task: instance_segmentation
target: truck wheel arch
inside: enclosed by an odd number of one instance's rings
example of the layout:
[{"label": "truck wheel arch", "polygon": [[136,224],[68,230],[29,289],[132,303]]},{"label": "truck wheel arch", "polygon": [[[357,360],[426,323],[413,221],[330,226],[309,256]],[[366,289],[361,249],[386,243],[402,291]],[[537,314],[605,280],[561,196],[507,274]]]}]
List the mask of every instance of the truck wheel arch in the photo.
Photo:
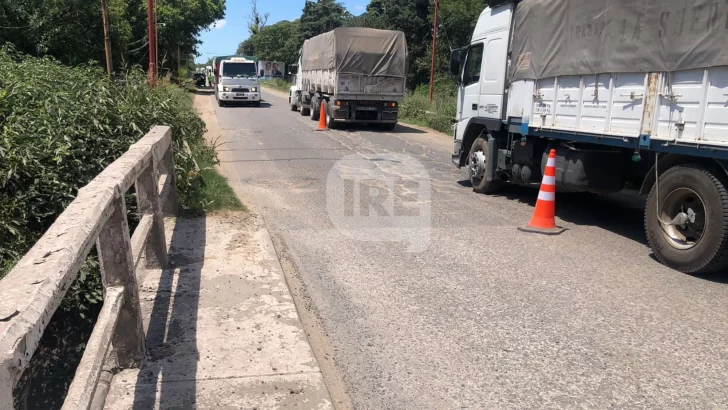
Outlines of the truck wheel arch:
[{"label": "truck wheel arch", "polygon": [[471,118],[468,122],[465,133],[464,133],[461,147],[460,160],[460,167],[464,166],[467,160],[467,156],[470,150],[472,145],[479,136],[490,134],[497,138],[499,130],[500,132],[502,125],[500,120],[487,119],[483,118]]},{"label": "truck wheel arch", "polygon": [[646,194],[650,192],[656,181],[655,172],[655,166],[658,166],[660,175],[672,167],[683,164],[692,163],[696,163],[715,168],[716,167],[720,169],[728,175],[728,163],[717,159],[695,157],[678,154],[666,154],[660,157],[659,162],[651,167],[644,179],[640,190],[640,194]]}]

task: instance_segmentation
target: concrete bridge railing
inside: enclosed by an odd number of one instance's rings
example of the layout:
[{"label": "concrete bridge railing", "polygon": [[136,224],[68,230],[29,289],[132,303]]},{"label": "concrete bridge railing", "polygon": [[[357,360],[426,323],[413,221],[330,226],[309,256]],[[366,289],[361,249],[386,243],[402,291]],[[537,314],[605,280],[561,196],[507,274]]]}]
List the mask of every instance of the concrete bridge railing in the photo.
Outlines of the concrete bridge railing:
[{"label": "concrete bridge railing", "polygon": [[[104,367],[128,368],[138,366],[145,356],[144,333],[140,310],[136,269],[143,258],[148,267],[167,267],[167,253],[163,216],[175,214],[177,205],[171,134],[170,127],[157,126],[81,190],[75,199],[35,245],[0,283],[0,409],[13,409],[13,389],[28,365],[50,320],[79,271],[92,247],[96,246],[100,263],[104,290],[104,304],[64,403],[63,409],[89,409],[97,395],[95,408],[106,394],[96,388]],[[128,224],[124,194],[134,185],[141,219],[131,238]]]}]

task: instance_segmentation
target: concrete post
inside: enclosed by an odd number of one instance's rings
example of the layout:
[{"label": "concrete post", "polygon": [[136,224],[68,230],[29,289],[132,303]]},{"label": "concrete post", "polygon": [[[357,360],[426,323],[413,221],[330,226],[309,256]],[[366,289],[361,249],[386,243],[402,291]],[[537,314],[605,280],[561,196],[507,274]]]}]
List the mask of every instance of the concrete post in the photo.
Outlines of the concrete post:
[{"label": "concrete post", "polygon": [[147,267],[162,268],[166,268],[168,264],[166,241],[164,229],[164,221],[159,199],[158,184],[158,176],[156,168],[152,162],[141,174],[136,181],[136,189],[138,206],[140,214],[149,214],[153,216],[153,222],[149,237],[147,240],[145,252]]},{"label": "concrete post", "polygon": [[169,189],[167,195],[162,200],[162,209],[164,216],[168,216],[172,217],[177,215],[178,209],[178,200],[176,188],[176,182],[173,157],[173,143],[170,143],[169,148],[159,162],[159,172],[168,176],[167,180],[169,181]]},{"label": "concrete post", "polygon": [[145,349],[145,339],[141,315],[137,281],[133,261],[124,195],[117,185],[115,198],[113,206],[113,213],[100,231],[97,241],[97,246],[104,289],[113,286],[122,286],[124,290],[123,303],[112,342],[119,366],[123,368],[129,368],[140,364],[144,357]]}]

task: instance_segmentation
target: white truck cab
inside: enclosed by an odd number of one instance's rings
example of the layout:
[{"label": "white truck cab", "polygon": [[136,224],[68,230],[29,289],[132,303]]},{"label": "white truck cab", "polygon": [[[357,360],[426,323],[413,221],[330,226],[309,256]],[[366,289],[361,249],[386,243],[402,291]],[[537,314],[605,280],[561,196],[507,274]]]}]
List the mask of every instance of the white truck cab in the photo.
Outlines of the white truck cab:
[{"label": "white truck cab", "polygon": [[462,146],[464,134],[471,124],[475,123],[499,125],[501,123],[505,102],[504,95],[506,76],[508,50],[510,38],[513,3],[509,3],[495,8],[488,7],[481,14],[476,26],[469,46],[459,50],[461,58],[464,57],[461,75],[461,85],[457,103],[455,134],[455,151],[458,155],[461,148],[470,149]]},{"label": "white truck cab", "polygon": [[256,62],[240,57],[234,57],[228,60],[224,60],[220,62],[219,71],[219,80],[215,90],[215,95],[219,106],[224,106],[228,104],[243,103],[251,103],[256,106],[260,106],[261,100],[260,86],[256,68]]}]

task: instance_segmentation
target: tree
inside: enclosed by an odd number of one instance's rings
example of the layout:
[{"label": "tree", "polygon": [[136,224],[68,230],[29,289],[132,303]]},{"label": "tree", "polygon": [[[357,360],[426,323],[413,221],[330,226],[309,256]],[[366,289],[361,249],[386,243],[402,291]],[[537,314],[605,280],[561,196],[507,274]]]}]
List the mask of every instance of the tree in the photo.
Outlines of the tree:
[{"label": "tree", "polygon": [[296,63],[298,56],[298,52],[302,44],[299,32],[300,31],[299,20],[292,21],[282,21],[264,28],[254,35],[240,44],[238,48],[238,54],[247,54],[251,46],[255,51],[254,55],[263,60],[268,60],[285,62],[288,65]]},{"label": "tree", "polygon": [[[104,62],[104,42],[100,2],[95,0],[26,0],[22,1],[0,1],[0,44],[11,43],[20,51],[36,56],[51,56],[68,65],[75,65],[93,61]],[[184,55],[196,52],[198,34],[224,15],[226,0],[157,0],[158,21],[164,25],[159,28],[160,57],[168,52],[175,65],[178,44]],[[108,6],[113,57],[116,66],[140,64],[146,68],[148,61],[147,26],[147,2],[142,0],[108,0]]]},{"label": "tree", "polygon": [[343,26],[346,20],[352,17],[345,7],[334,0],[324,0],[310,1],[306,0],[300,20],[300,28],[301,38],[305,40],[334,29]]},{"label": "tree", "polygon": [[269,17],[269,12],[262,15],[258,12],[257,0],[251,0],[251,12],[248,16],[248,22],[247,24],[250,35],[253,36],[260,32],[266,25]]},{"label": "tree", "polygon": [[252,36],[240,43],[236,52],[237,55],[256,55],[256,50],[254,42],[254,38]]}]

